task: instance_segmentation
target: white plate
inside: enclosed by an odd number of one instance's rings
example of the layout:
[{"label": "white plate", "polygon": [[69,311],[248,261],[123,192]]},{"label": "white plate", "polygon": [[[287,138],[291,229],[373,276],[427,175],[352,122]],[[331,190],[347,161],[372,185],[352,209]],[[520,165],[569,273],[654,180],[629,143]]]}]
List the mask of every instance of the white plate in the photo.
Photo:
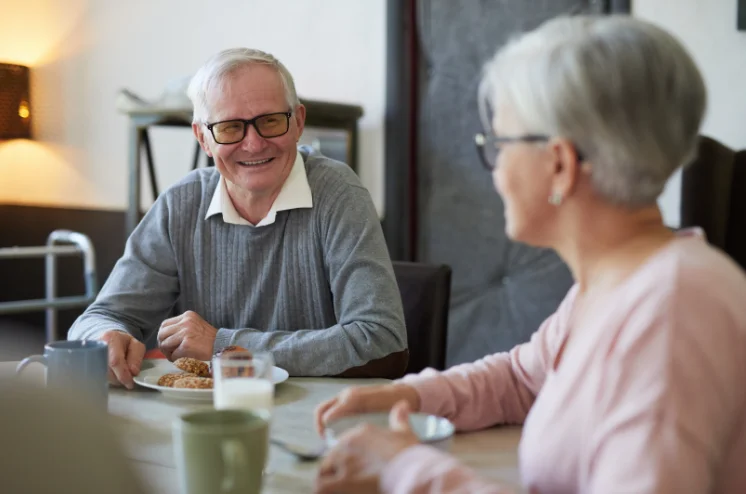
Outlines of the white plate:
[{"label": "white plate", "polygon": [[[207,401],[212,400],[212,389],[190,389],[166,387],[157,385],[158,379],[166,373],[182,372],[170,362],[162,359],[144,361],[142,369],[139,375],[134,378],[135,383],[141,386],[157,390],[163,393],[164,397],[190,400]],[[284,369],[274,366],[272,369],[272,380],[274,384],[282,383],[289,378],[289,373]]]},{"label": "white plate", "polygon": [[[411,413],[409,417],[410,424],[414,432],[422,443],[428,443],[445,450],[449,447],[450,439],[455,431],[455,427],[448,419],[438,416],[420,413]],[[325,433],[326,444],[332,448],[336,443],[338,438],[347,431],[363,423],[367,423],[389,429],[389,413],[369,413],[345,417],[332,422],[326,426]]]}]

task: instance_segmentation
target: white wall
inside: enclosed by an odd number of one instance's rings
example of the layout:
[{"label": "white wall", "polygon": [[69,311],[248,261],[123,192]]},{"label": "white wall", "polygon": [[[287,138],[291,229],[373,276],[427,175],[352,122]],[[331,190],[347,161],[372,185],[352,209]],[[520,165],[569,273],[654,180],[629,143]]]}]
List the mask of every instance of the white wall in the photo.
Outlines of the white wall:
[{"label": "white wall", "polygon": [[[0,60],[21,62],[32,66],[32,102],[35,122],[36,140],[0,143],[0,203],[35,204],[90,208],[123,209],[127,199],[127,117],[115,110],[115,95],[123,86],[147,98],[156,99],[168,82],[192,74],[206,58],[223,48],[246,45],[272,52],[293,72],[300,97],[363,105],[359,157],[361,178],[370,191],[380,212],[383,204],[383,125],[385,101],[385,0],[127,0],[28,0],[24,2],[0,0]],[[174,182],[190,169],[194,144],[190,129],[158,128],[151,135],[161,189]],[[142,206],[147,207],[152,200],[144,181]]]},{"label": "white wall", "polygon": [[[691,53],[703,74],[708,89],[708,109],[702,133],[716,139],[733,148],[746,149],[746,36],[746,32],[736,30],[737,0],[633,0],[633,14],[657,24],[675,34]],[[679,225],[680,175],[673,177],[661,199],[661,203],[667,223],[674,226]]]},{"label": "white wall", "polygon": [[[301,97],[361,104],[366,112],[361,122],[360,175],[381,212],[383,201],[383,124],[385,100],[385,0],[132,0],[25,0],[0,0],[0,60],[31,64],[36,140],[0,143],[0,203],[34,204],[122,209],[126,206],[127,119],[113,107],[117,90],[125,86],[149,98],[157,98],[168,81],[191,74],[205,58],[222,48],[241,45],[262,48],[278,56],[293,72]],[[736,0],[633,0],[633,14],[656,23],[674,33],[686,45],[703,71],[709,93],[709,106],[703,132],[733,147],[746,149],[746,33],[736,31]],[[193,151],[192,138],[187,129],[156,129],[152,135],[161,188],[175,181],[189,169]],[[673,178],[661,200],[667,223],[679,225],[679,176]],[[145,183],[143,207],[152,201]]]}]

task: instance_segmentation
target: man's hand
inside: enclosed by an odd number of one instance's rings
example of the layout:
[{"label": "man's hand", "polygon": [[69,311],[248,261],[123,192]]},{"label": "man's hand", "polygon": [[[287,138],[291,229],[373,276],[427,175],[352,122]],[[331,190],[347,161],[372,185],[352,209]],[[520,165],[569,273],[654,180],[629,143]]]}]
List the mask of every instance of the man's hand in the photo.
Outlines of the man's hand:
[{"label": "man's hand", "polygon": [[218,330],[193,311],[187,311],[181,315],[166,320],[162,323],[157,336],[160,350],[169,360],[173,361],[182,357],[189,357],[201,360],[210,360],[212,356],[214,343]]},{"label": "man's hand", "polygon": [[139,374],[143,359],[146,349],[144,344],[131,335],[125,332],[114,330],[103,333],[98,339],[108,344],[108,379],[111,384],[119,386],[122,385],[129,389],[133,389],[135,384],[132,377]]}]

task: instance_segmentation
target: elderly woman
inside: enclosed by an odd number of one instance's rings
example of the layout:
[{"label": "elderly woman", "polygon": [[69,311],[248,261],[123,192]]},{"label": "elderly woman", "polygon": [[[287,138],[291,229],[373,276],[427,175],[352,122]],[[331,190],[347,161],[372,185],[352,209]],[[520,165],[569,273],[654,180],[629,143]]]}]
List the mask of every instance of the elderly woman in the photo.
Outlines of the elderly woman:
[{"label": "elderly woman", "polygon": [[410,409],[445,416],[463,432],[503,424],[524,424],[519,452],[522,480],[530,493],[746,493],[746,276],[731,260],[710,246],[698,231],[674,233],[664,226],[656,201],[669,177],[693,156],[706,99],[702,77],[689,55],[671,35],[648,23],[626,17],[575,17],[552,20],[504,47],[487,66],[480,91],[491,131],[478,139],[497,190],[505,201],[506,231],[512,240],[556,249],[572,270],[576,283],[558,309],[523,346],[442,372],[427,370],[389,385],[349,389],[317,409],[318,428],[342,415],[391,409],[389,431],[363,426],[347,433],[323,461],[317,482],[317,492],[505,492],[440,451],[418,444],[405,419]]}]

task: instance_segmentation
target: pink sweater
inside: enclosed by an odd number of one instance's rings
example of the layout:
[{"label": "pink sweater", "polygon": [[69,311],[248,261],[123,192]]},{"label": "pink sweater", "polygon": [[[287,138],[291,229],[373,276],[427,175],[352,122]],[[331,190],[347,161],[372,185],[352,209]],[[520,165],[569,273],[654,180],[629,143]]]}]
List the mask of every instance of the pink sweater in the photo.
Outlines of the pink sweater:
[{"label": "pink sweater", "polygon": [[[632,274],[576,329],[578,335],[556,366],[557,353],[570,331],[569,319],[578,289],[573,287],[554,315],[547,319],[526,345],[439,373],[429,369],[403,379],[416,388],[421,399],[421,411],[448,417],[462,432],[502,424],[524,424],[519,453],[522,483],[531,494],[583,493],[588,494],[665,494],[746,494],[746,277],[733,262],[698,237],[675,239]],[[380,481],[383,493],[505,493],[509,491],[481,478],[453,458],[423,444],[403,451],[388,465]]]}]

